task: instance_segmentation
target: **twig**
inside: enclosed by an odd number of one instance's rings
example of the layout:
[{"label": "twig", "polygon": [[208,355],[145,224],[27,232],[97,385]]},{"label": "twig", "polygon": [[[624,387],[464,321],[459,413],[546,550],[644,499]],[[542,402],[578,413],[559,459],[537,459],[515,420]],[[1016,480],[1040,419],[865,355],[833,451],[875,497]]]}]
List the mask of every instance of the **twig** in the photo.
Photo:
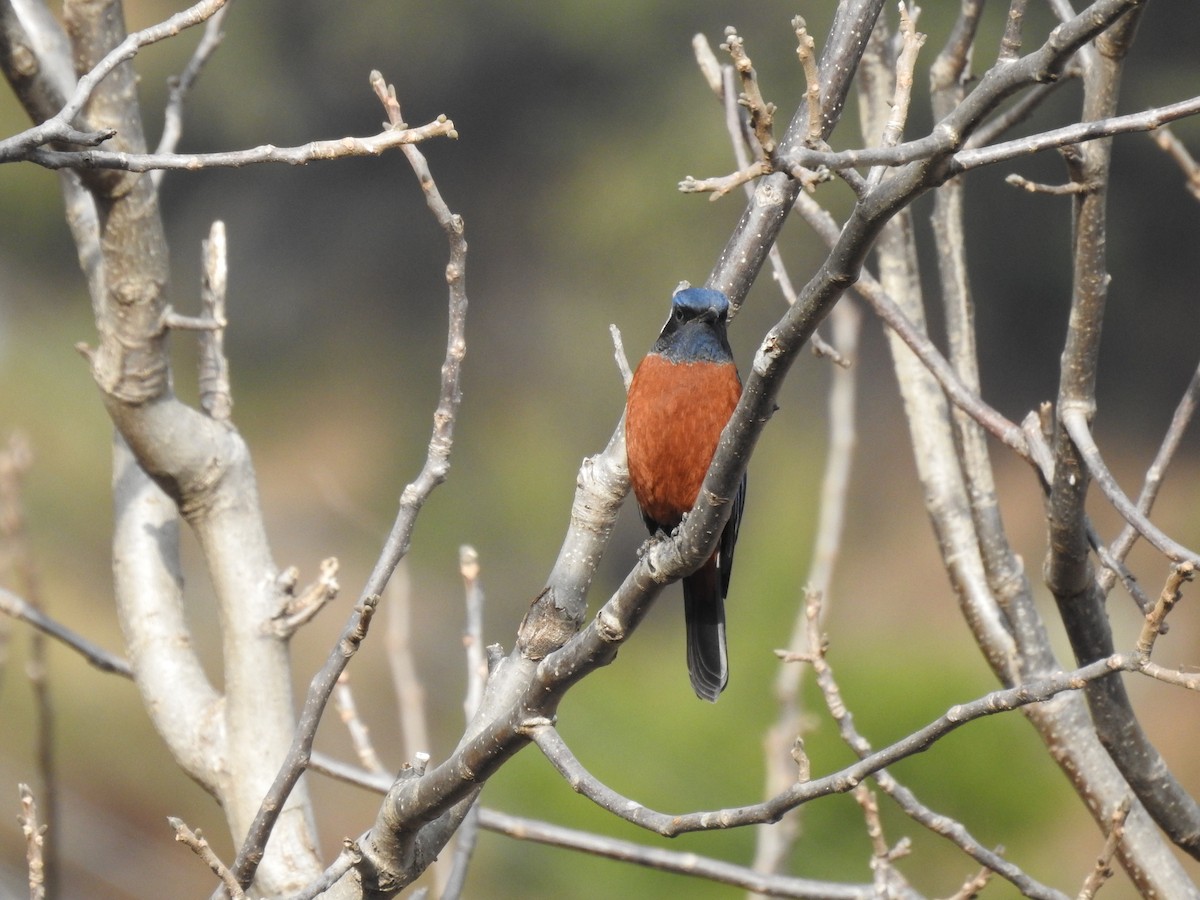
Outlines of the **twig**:
[{"label": "twig", "polygon": [[739,101],[749,112],[751,127],[759,143],[764,159],[769,158],[775,149],[776,143],[772,129],[776,106],[763,98],[752,62],[745,51],[744,41],[732,25],[725,29],[726,40],[720,47],[729,53],[740,79],[743,91]]},{"label": "twig", "polygon": [[805,20],[800,16],[795,16],[791,22],[797,41],[797,55],[805,77],[806,86],[805,97],[808,114],[808,128],[804,143],[808,146],[816,146],[822,142],[822,130],[821,97],[819,71],[815,51],[815,42],[812,35],[808,33]]},{"label": "twig", "polygon": [[1031,181],[1016,173],[1011,173],[1005,177],[1005,183],[1024,190],[1030,193],[1039,193],[1051,196],[1067,196],[1093,192],[1098,189],[1096,185],[1071,181],[1061,184],[1048,184]]},{"label": "twig", "polygon": [[728,175],[705,179],[698,179],[688,175],[677,185],[681,193],[696,193],[711,192],[710,200],[714,201],[741,185],[746,184],[766,174],[770,174],[773,168],[770,162],[765,160],[757,160],[745,168],[734,172]]},{"label": "twig", "polygon": [[[1194,415],[1200,396],[1200,366],[1194,373],[1172,416],[1171,422],[1157,452],[1144,477],[1143,484],[1137,503],[1137,509],[1144,515],[1149,515],[1168,468]],[[1118,563],[1126,557],[1137,539],[1139,532],[1133,525],[1127,524],[1120,535],[1114,540],[1110,548],[1111,557]],[[1112,569],[1098,573],[1098,582],[1105,593],[1112,587]],[[1124,578],[1122,566],[1116,570]],[[1148,608],[1143,604],[1144,611]]]},{"label": "twig", "polygon": [[467,691],[464,703],[465,720],[469,722],[475,715],[481,702],[488,671],[487,662],[483,647],[483,617],[484,595],[479,583],[480,564],[477,551],[469,545],[462,545],[459,551],[459,566],[464,585],[464,595],[466,611],[463,642],[466,653],[467,675]]},{"label": "twig", "polygon": [[82,655],[87,662],[101,671],[129,678],[133,677],[131,669],[127,661],[93,644],[67,627],[48,617],[18,596],[0,588],[0,612],[25,622],[70,647]]},{"label": "twig", "polygon": [[627,393],[633,375],[623,344],[621,332],[615,324],[610,324],[609,328],[614,347],[614,356],[616,364],[621,375],[624,388]]},{"label": "twig", "polygon": [[[856,291],[927,367],[946,393],[948,399],[978,422],[990,433],[1024,459],[1036,462],[1024,431],[988,404],[965,384],[934,344],[906,315],[872,275],[864,270],[855,286]],[[832,246],[837,240],[841,230],[830,214],[804,195],[797,197],[796,208],[822,239]]]},{"label": "twig", "polygon": [[[1125,115],[1114,116],[1076,124],[1001,143],[959,150],[948,156],[948,177],[983,166],[1046,150],[1123,134],[1154,130],[1167,123],[1200,113],[1200,95],[1186,100]],[[836,151],[800,147],[792,148],[780,163],[785,169],[798,165],[813,169],[823,166],[835,171],[864,166],[896,167],[936,156],[950,148],[958,137],[935,127],[933,134],[889,148],[875,147]]]},{"label": "twig", "polygon": [[729,885],[767,896],[811,900],[871,900],[877,897],[871,885],[825,882],[788,876],[764,874],[744,867],[690,853],[643,846],[632,842],[511,815],[488,808],[480,808],[481,827],[510,837],[583,852],[593,855]]},{"label": "twig", "polygon": [[[168,80],[168,101],[164,111],[163,131],[155,153],[160,154],[173,153],[182,134],[183,104],[187,95],[198,78],[204,66],[223,41],[224,35],[222,28],[228,8],[225,4],[206,23],[202,37],[182,73]],[[165,170],[156,170],[151,174],[156,187],[161,184]]]},{"label": "twig", "polygon": [[285,589],[288,598],[265,626],[273,633],[281,638],[290,638],[301,626],[310,621],[330,602],[336,598],[340,590],[340,585],[337,579],[339,564],[334,556],[321,561],[319,577],[297,594],[293,594],[294,587]]},{"label": "twig", "polygon": [[425,704],[425,691],[416,665],[412,640],[412,604],[411,585],[407,564],[402,561],[389,581],[385,593],[387,616],[385,640],[389,667],[396,699],[398,716],[404,740],[405,756],[410,758],[416,753],[431,748]]},{"label": "twig", "polygon": [[[1018,867],[975,839],[963,824],[926,806],[888,771],[882,769],[874,773],[873,777],[878,786],[893,799],[904,813],[926,828],[952,842],[987,870],[994,872],[1012,883],[1026,896],[1048,900],[1066,900],[1065,895],[1038,882]],[[822,596],[812,593],[806,606],[807,650],[793,654],[782,654],[785,660],[793,659],[809,663],[813,667],[826,707],[837,724],[842,739],[860,759],[865,759],[873,753],[872,745],[857,731],[853,716],[843,701],[840,689],[826,655],[827,645],[820,631]]]},{"label": "twig", "polygon": [[168,821],[175,832],[175,840],[188,846],[220,879],[232,900],[245,900],[245,894],[233,873],[219,858],[199,831],[193,832],[179,817],[168,817]]},{"label": "twig", "polygon": [[[739,169],[744,169],[750,166],[747,146],[755,144],[754,136],[742,129],[742,119],[736,102],[733,81],[735,74],[732,66],[727,66],[723,71],[724,90],[717,92],[718,98],[722,100],[725,111],[725,124]],[[774,278],[789,306],[794,306],[798,297],[778,246],[773,242],[768,252]],[[847,367],[850,361],[822,338],[818,331],[814,331],[810,341],[814,353],[832,360],[837,365]],[[753,196],[754,188],[747,184],[743,189],[749,200]],[[815,178],[817,173],[807,172]]]},{"label": "twig", "polygon": [[[844,885],[778,875],[769,875],[747,868],[686,852],[667,850],[513,815],[485,807],[479,807],[479,824],[481,828],[502,834],[517,840],[526,840],[670,872],[703,878],[771,896],[831,900],[875,900],[871,885]],[[379,775],[314,752],[311,770],[379,794],[385,794],[391,785],[391,778]]]},{"label": "twig", "polygon": [[1153,609],[1146,615],[1142,630],[1137,640],[1136,651],[1139,658],[1148,662],[1158,635],[1163,632],[1166,617],[1181,597],[1181,588],[1183,583],[1194,578],[1196,567],[1191,561],[1179,564],[1173,568]]},{"label": "twig", "polygon": [[[901,50],[896,59],[895,72],[895,87],[890,112],[880,139],[880,145],[884,147],[896,146],[902,136],[910,104],[914,70],[917,56],[926,39],[926,35],[915,31],[915,19],[918,9],[909,10],[905,2],[901,0],[899,4]],[[886,171],[885,167],[877,166],[872,169],[867,178],[867,191],[872,190],[880,184]]]},{"label": "twig", "polygon": [[434,121],[418,127],[392,129],[367,137],[343,137],[338,139],[315,141],[300,146],[279,148],[268,144],[242,150],[192,154],[129,153],[99,150],[68,151],[31,149],[21,155],[7,158],[0,154],[0,162],[24,159],[50,169],[112,169],[137,173],[155,170],[181,170],[194,171],[218,168],[235,168],[253,164],[280,163],[291,165],[306,165],[312,162],[367,156],[378,156],[389,150],[410,145],[436,137],[458,138],[453,122],[440,114]]},{"label": "twig", "polygon": [[[324,708],[340,674],[364,638],[380,594],[401,558],[407,554],[416,517],[433,490],[446,479],[456,418],[461,396],[459,380],[466,347],[464,334],[467,299],[465,288],[466,245],[463,221],[447,207],[420,151],[409,143],[403,149],[425,195],[428,207],[444,230],[450,245],[450,260],[445,271],[449,290],[449,317],[446,355],[442,367],[440,396],[425,462],[416,480],[404,487],[396,520],[353,613],[321,671],[313,678],[291,748],[247,833],[234,866],[239,885],[250,885],[269,835],[286,799],[306,765]],[[404,127],[394,88],[386,83],[378,71],[371,72],[371,86],[384,106],[392,129]],[[378,868],[382,861],[372,858],[371,865]],[[376,849],[363,847],[364,854],[369,855]]]},{"label": "twig", "polygon": [[32,149],[56,141],[70,143],[97,144],[112,137],[114,133],[107,130],[83,135],[71,125],[83,109],[97,86],[122,63],[134,57],[142,47],[174,36],[191,27],[207,20],[225,5],[226,0],[202,0],[194,5],[172,16],[165,21],[128,35],[87,73],[79,79],[71,96],[62,110],[42,123],[0,142],[0,162],[30,158]]},{"label": "twig", "polygon": [[325,663],[311,681],[293,740],[283,763],[247,832],[232,868],[237,884],[244,889],[251,883],[271,832],[288,796],[305,769],[319,723],[340,675],[365,638],[378,601],[378,595],[369,594],[360,599]]},{"label": "twig", "polygon": [[951,895],[947,900],[975,900],[988,885],[994,872],[985,867],[973,876],[967,879],[955,894]]},{"label": "twig", "polygon": [[711,89],[718,98],[723,98],[724,90],[723,85],[722,68],[706,36],[701,32],[693,36],[692,44],[698,67]]},{"label": "twig", "polygon": [[[459,552],[460,573],[463,579],[466,612],[463,642],[466,653],[467,673],[467,690],[464,702],[465,723],[471,723],[481,703],[488,674],[488,665],[483,647],[482,628],[484,596],[479,584],[479,560],[477,551],[469,545],[462,545]],[[468,870],[478,838],[478,807],[474,804],[462,821],[453,840],[455,844],[447,876],[440,892],[441,900],[457,900],[464,890]]]},{"label": "twig", "polygon": [[1154,130],[1166,123],[1200,113],[1200,97],[1194,97],[1187,100],[1127,115],[1113,116],[1051,130],[1027,137],[975,149],[962,150],[952,157],[951,166],[954,174],[1024,155],[1123,134]]},{"label": "twig", "polygon": [[1200,167],[1185,146],[1174,134],[1169,127],[1164,127],[1151,131],[1150,136],[1160,148],[1164,150],[1178,165],[1185,175],[1185,183],[1189,191],[1196,199],[1200,200]]},{"label": "twig", "polygon": [[1014,60],[1019,56],[1022,43],[1022,26],[1027,0],[1011,0],[1005,30],[1001,40],[1000,51],[998,55],[998,62],[1008,62]]},{"label": "twig", "polygon": [[[42,613],[39,579],[28,537],[24,501],[24,481],[33,464],[33,453],[28,437],[14,432],[0,451],[0,579],[11,578],[11,584],[27,598],[27,605],[35,612]],[[59,891],[58,843],[54,830],[58,825],[59,795],[54,749],[55,727],[55,709],[49,680],[46,637],[39,629],[30,633],[29,656],[25,669],[34,699],[35,727],[33,736],[34,754],[40,778],[39,791],[45,824],[42,828],[46,835],[41,860],[43,881],[48,895],[53,898]]]},{"label": "twig", "polygon": [[1174,562],[1189,561],[1200,564],[1200,555],[1175,541],[1150,522],[1121,489],[1108,469],[1091,434],[1085,411],[1075,406],[1068,406],[1059,410],[1060,417],[1072,441],[1078,449],[1094,479],[1110,502],[1126,521],[1148,540],[1150,544]]},{"label": "twig", "polygon": [[381,762],[372,744],[368,727],[364,724],[359,716],[350,683],[348,672],[343,671],[338,678],[334,697],[336,709],[350,736],[352,743],[362,765],[370,771],[385,775],[387,771]]},{"label": "twig", "polygon": [[[1012,688],[994,691],[974,700],[950,707],[943,715],[901,739],[833,773],[796,784],[761,803],[709,811],[675,814],[658,812],[618,793],[591,775],[576,758],[548,720],[531,719],[522,728],[573,789],[620,818],[667,837],[691,832],[744,826],[774,821],[784,812],[817,798],[852,791],[862,780],[907,757],[928,749],[932,744],[972,720],[1046,701],[1060,693],[1084,689],[1086,685],[1121,671],[1140,671],[1141,666],[1134,654],[1114,654],[1071,671],[1059,673]],[[1032,896],[1061,899],[1058,892],[1045,888]],[[995,860],[998,873],[1015,868],[984,850]],[[1022,889],[1037,884],[1026,876]]]},{"label": "twig", "polygon": [[287,900],[315,900],[335,885],[348,872],[362,862],[362,853],[356,842],[349,839],[344,839],[342,850],[334,861],[320,876],[298,893]]},{"label": "twig", "polygon": [[1086,878],[1079,894],[1077,900],[1093,900],[1097,892],[1113,875],[1112,864],[1124,835],[1124,826],[1132,805],[1132,797],[1127,797],[1113,811],[1110,817],[1110,828],[1103,848],[1091,873]]},{"label": "twig", "polygon": [[28,785],[21,783],[18,787],[21,804],[21,811],[17,817],[25,839],[27,868],[30,891],[30,900],[46,900],[44,850],[46,826],[38,824],[37,809],[33,795]]},{"label": "twig", "polygon": [[204,318],[214,323],[216,327],[203,331],[200,338],[200,354],[198,383],[201,408],[212,418],[219,421],[229,421],[233,405],[228,362],[224,352],[224,330],[226,319],[227,267],[225,225],[218,219],[211,227],[208,239],[203,243],[204,271],[201,294],[202,313]]},{"label": "twig", "polygon": [[[857,374],[853,368],[838,368],[833,371],[828,400],[828,446],[821,488],[817,526],[806,595],[823,597],[822,610],[828,601],[835,565],[841,546],[856,436],[856,412]],[[768,797],[795,781],[795,743],[802,731],[801,684],[806,668],[785,664],[780,666],[774,682],[774,693],[779,712],[776,722],[770,726],[764,738],[765,789]],[[787,815],[773,826],[758,828],[754,868],[759,871],[778,871],[796,838],[798,825],[795,815]],[[843,300],[832,313],[835,341],[851,358],[856,355],[862,317],[858,308]],[[806,602],[800,602],[787,649],[798,653],[808,646],[809,626]]]}]

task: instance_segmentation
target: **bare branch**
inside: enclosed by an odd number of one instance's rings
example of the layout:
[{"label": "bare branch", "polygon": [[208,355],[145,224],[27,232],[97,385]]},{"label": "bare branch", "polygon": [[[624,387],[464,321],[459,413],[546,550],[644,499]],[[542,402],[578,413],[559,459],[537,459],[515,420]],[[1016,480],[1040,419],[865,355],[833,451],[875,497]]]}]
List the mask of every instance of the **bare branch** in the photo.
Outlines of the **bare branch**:
[{"label": "bare branch", "polygon": [[1113,875],[1112,864],[1124,835],[1124,827],[1131,808],[1132,798],[1128,797],[1112,811],[1110,819],[1110,828],[1103,848],[1096,861],[1095,867],[1086,879],[1076,900],[1093,900],[1097,892]]},{"label": "bare branch", "polygon": [[[27,157],[30,151],[54,141],[69,143],[87,143],[89,139],[77,140],[81,135],[72,127],[72,123],[82,110],[99,84],[116,68],[136,55],[142,47],[173,36],[210,18],[225,5],[226,0],[201,0],[192,6],[172,16],[163,22],[128,35],[80,78],[64,107],[54,116],[34,127],[0,142],[0,163]],[[112,138],[113,134],[102,130],[91,137],[97,143]]]},{"label": "bare branch", "polygon": [[[1144,477],[1143,484],[1137,503],[1137,510],[1146,517],[1152,508],[1166,472],[1193,416],[1200,398],[1200,367],[1197,367],[1172,416],[1171,422],[1156,454]],[[1113,562],[1104,559],[1107,570],[1098,575],[1098,583],[1106,594],[1112,585],[1112,574],[1115,570],[1124,579],[1120,563],[1130,551],[1140,532],[1131,524],[1127,524],[1120,535],[1113,541],[1110,551]],[[1142,603],[1143,611],[1149,604]]]},{"label": "bare branch", "polygon": [[335,885],[352,869],[362,863],[362,854],[356,842],[345,838],[342,850],[334,861],[320,876],[289,900],[315,900]]},{"label": "bare branch", "polygon": [[32,149],[20,157],[6,158],[0,155],[0,163],[23,158],[49,169],[110,169],[138,173],[156,170],[177,170],[196,171],[218,168],[236,168],[254,164],[281,163],[292,165],[306,165],[311,162],[380,155],[389,150],[410,145],[436,137],[458,138],[453,122],[440,114],[434,121],[418,127],[391,129],[366,138],[346,137],[333,140],[314,141],[300,146],[279,148],[272,145],[262,145],[245,150],[192,154],[131,153],[100,150],[67,151]]},{"label": "bare branch", "polygon": [[1184,174],[1188,190],[1196,199],[1200,199],[1200,167],[1184,145],[1169,128],[1165,126],[1152,131],[1150,135],[1157,145],[1167,153],[1178,165]]},{"label": "bare branch", "polygon": [[38,824],[37,809],[33,794],[27,785],[19,784],[21,811],[18,816],[18,821],[25,839],[27,868],[30,891],[30,900],[45,900],[46,894],[45,886],[44,841],[46,826]]},{"label": "bare branch", "polygon": [[1147,663],[1159,633],[1163,633],[1165,620],[1167,616],[1181,597],[1182,584],[1193,579],[1197,567],[1191,561],[1179,564],[1173,568],[1155,606],[1146,616],[1144,624],[1136,645],[1136,654]]},{"label": "bare branch", "polygon": [[752,62],[745,51],[744,41],[737,33],[736,29],[731,26],[725,29],[726,40],[720,47],[729,53],[741,81],[742,91],[739,101],[749,112],[751,128],[762,150],[764,157],[768,157],[774,152],[776,144],[772,129],[776,106],[763,98]]},{"label": "bare branch", "polygon": [[804,95],[808,113],[809,123],[805,141],[806,146],[815,146],[822,141],[822,127],[820,77],[815,52],[815,42],[812,36],[808,33],[805,20],[800,16],[792,18],[792,25],[797,41],[797,55],[803,71],[807,87]]},{"label": "bare branch", "polygon": [[203,332],[200,339],[199,384],[199,396],[201,407],[210,417],[218,421],[229,421],[233,406],[228,363],[224,353],[224,329],[226,321],[227,263],[225,229],[223,221],[214,221],[208,239],[203,243],[204,273],[201,294],[202,315],[205,319],[214,323],[216,327]]},{"label": "bare branch", "polygon": [[27,623],[79,653],[88,663],[101,671],[129,678],[133,677],[129,663],[92,643],[65,626],[50,618],[15,594],[0,588],[0,612]]},{"label": "bare branch", "polygon": [[291,587],[285,589],[286,600],[265,626],[270,632],[282,639],[290,638],[298,629],[311,620],[329,603],[336,598],[340,590],[340,585],[337,579],[339,564],[337,558],[331,557],[320,562],[320,576],[298,594],[293,594]]},{"label": "bare branch", "polygon": [[[165,110],[162,134],[155,152],[160,155],[174,152],[182,133],[183,103],[207,62],[219,47],[224,37],[222,27],[229,6],[222,6],[207,22],[201,39],[181,75],[168,79],[169,97]],[[156,187],[160,184],[165,170],[155,170],[152,174]]]},{"label": "bare branch", "polygon": [[615,324],[610,324],[609,328],[614,347],[614,356],[626,393],[632,380],[632,371],[626,355],[620,330]]},{"label": "bare branch", "polygon": [[[690,832],[739,827],[773,821],[786,811],[822,796],[852,791],[864,779],[899,760],[928,749],[933,743],[972,720],[1046,701],[1062,693],[1077,690],[1121,671],[1138,671],[1140,664],[1134,655],[1115,654],[1085,666],[1012,688],[995,691],[970,702],[952,706],[946,713],[911,734],[834,773],[794,785],[762,803],[710,811],[674,814],[654,811],[604,785],[584,768],[547,720],[529,720],[523,727],[536,745],[575,790],[622,819],[667,837]],[[1045,896],[1060,896],[1048,890]]]},{"label": "bare branch", "polygon": [[370,739],[369,730],[359,716],[350,683],[349,672],[343,671],[338,678],[334,697],[336,709],[350,736],[356,752],[362,765],[369,771],[384,775],[387,771],[381,762]]},{"label": "bare branch", "polygon": [[220,879],[232,900],[245,900],[245,894],[231,871],[219,858],[198,830],[194,832],[178,817],[168,817],[168,821],[175,832],[175,840],[188,846]]},{"label": "bare branch", "polygon": [[1131,525],[1157,549],[1174,562],[1185,562],[1200,563],[1200,554],[1176,542],[1151,523],[1121,489],[1108,469],[1091,434],[1087,413],[1077,406],[1072,405],[1060,410],[1060,419],[1083,458],[1092,476],[1110,502],[1127,522]]},{"label": "bare branch", "polygon": [[[466,245],[463,220],[446,207],[420,150],[408,143],[403,149],[426,196],[427,204],[446,234],[450,247],[450,260],[445,271],[449,290],[449,317],[446,356],[442,368],[441,391],[426,459],[418,478],[404,488],[396,520],[355,610],[321,671],[313,679],[290,750],[246,835],[233,868],[240,884],[248,887],[280,810],[308,762],[317,727],[336,680],[363,639],[380,594],[400,559],[407,554],[416,517],[433,490],[446,479],[456,417],[461,397],[459,379],[466,348],[464,334],[467,299],[465,288]],[[379,72],[371,72],[371,85],[383,104],[392,128],[404,127],[393,86],[386,84]],[[385,871],[398,864],[383,847],[381,836],[373,832],[360,847],[375,872]]]},{"label": "bare branch", "polygon": [[412,593],[407,564],[402,561],[387,584],[384,596],[388,613],[385,638],[389,668],[397,704],[398,719],[404,739],[405,757],[412,758],[415,753],[431,748],[425,706],[425,691],[415,662],[412,638]]},{"label": "bare branch", "polygon": [[307,766],[316,732],[328,701],[342,672],[365,638],[378,600],[378,595],[367,595],[360,600],[321,670],[313,678],[298,722],[295,736],[283,762],[246,833],[232,868],[236,881],[243,889],[249,886],[262,859],[268,839],[289,795]]},{"label": "bare branch", "polygon": [[[926,35],[916,31],[915,18],[919,10],[915,8],[910,11],[905,2],[901,0],[899,4],[901,48],[895,63],[894,94],[891,103],[891,109],[882,131],[879,143],[883,147],[892,147],[900,142],[907,117],[913,83],[913,72],[918,54],[926,39]],[[874,167],[867,179],[867,190],[873,189],[881,182],[885,169],[881,167]]]}]

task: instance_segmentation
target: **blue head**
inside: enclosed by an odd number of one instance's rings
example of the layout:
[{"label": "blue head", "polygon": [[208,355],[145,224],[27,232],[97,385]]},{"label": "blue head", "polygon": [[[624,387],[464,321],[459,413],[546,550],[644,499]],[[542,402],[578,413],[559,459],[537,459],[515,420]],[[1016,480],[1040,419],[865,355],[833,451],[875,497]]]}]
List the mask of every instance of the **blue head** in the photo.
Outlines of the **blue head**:
[{"label": "blue head", "polygon": [[732,353],[727,339],[728,299],[721,291],[705,288],[687,288],[677,292],[672,299],[671,312],[651,352],[656,353],[672,362],[693,362],[697,361],[732,363]]}]

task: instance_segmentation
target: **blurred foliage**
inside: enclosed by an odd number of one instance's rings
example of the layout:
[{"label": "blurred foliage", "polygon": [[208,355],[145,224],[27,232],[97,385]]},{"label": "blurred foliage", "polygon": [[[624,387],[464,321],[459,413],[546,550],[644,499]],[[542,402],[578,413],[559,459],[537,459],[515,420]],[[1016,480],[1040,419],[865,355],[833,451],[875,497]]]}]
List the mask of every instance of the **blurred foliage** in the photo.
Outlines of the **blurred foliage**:
[{"label": "blurred foliage", "polygon": [[[350,5],[265,1],[232,7],[225,42],[188,102],[182,150],[200,151],[373,133],[382,117],[366,76],[375,67],[394,83],[411,124],[448,114],[462,137],[424,147],[443,193],[468,224],[470,311],[464,393],[451,476],[421,515],[409,564],[437,759],[457,740],[463,678],[457,545],[479,548],[488,600],[486,638],[506,645],[555,558],[581,458],[602,448],[620,414],[623,396],[606,326],[617,323],[633,362],[653,339],[677,281],[702,282],[743,206],[738,195],[713,203],[675,191],[682,177],[722,174],[732,167],[721,111],[692,62],[691,35],[702,31],[717,46],[728,23],[745,35],[767,97],[788,112],[803,89],[788,25],[794,6],[703,0],[586,4],[363,0]],[[228,223],[235,417],[254,451],[278,562],[312,576],[321,557],[338,555],[346,597],[357,594],[405,483],[416,474],[426,447],[444,343],[444,243],[401,157],[166,176],[162,203],[174,254],[173,303],[195,309],[201,241],[214,217]],[[762,793],[760,734],[775,715],[771,684],[806,577],[824,450],[826,363],[806,357],[798,365],[751,467],[750,497],[730,604],[732,684],[716,708],[694,701],[686,683],[677,589],[670,589],[616,662],[574,689],[561,708],[561,730],[586,766],[618,790],[656,808],[679,811],[752,802]],[[56,176],[30,165],[0,168],[0,428],[28,432],[39,457],[26,497],[35,553],[49,610],[107,647],[121,647],[108,583],[108,425],[75,344],[90,337],[90,308],[62,218]],[[995,686],[956,610],[927,529],[878,328],[868,325],[861,367],[861,431],[845,548],[828,622],[832,660],[860,729],[878,746]],[[220,812],[175,769],[147,723],[135,690],[56,647],[51,651],[64,789],[60,837],[70,885],[97,899],[151,896],[162,883],[199,897],[210,881],[202,866],[174,842],[162,817],[179,814],[228,854]],[[1142,135],[1118,139],[1113,192],[1111,317],[1101,376],[1102,427],[1123,483],[1133,486],[1195,363],[1196,205],[1181,188],[1179,173]],[[1017,417],[1052,394],[1069,290],[1067,201],[1027,195],[1002,185],[1007,169],[968,177],[969,234],[985,390],[1002,411]],[[1015,714],[969,726],[895,771],[922,796],[1037,875],[1068,889],[1086,873],[1101,840],[1029,727]],[[735,896],[735,891],[485,834],[467,894],[478,897]],[[489,783],[483,802],[520,814],[746,863],[753,857],[752,830],[656,840],[594,809],[527,749]],[[1170,7],[1149,8],[1126,79],[1126,110],[1182,98],[1195,91],[1193,52]],[[795,873],[869,882],[869,845],[854,801],[838,797],[804,808]],[[25,629],[0,622],[12,639],[0,689],[0,784],[36,780],[28,739],[32,712],[22,676]],[[381,635],[375,635],[352,667],[360,705],[388,766],[404,762]],[[916,853],[901,866],[923,891],[951,894],[975,866],[901,817],[883,801],[889,841],[912,836]],[[1035,573],[1043,540],[1037,484],[1018,463],[999,457],[1002,492],[1014,538]],[[138,59],[149,137],[156,141],[167,76],[181,69],[199,35],[148,48]],[[370,823],[376,798],[313,778],[327,848]],[[1159,520],[1186,542],[1197,543],[1194,439]],[[765,276],[732,332],[743,366],[782,304]],[[324,655],[350,602],[346,598],[296,638],[298,692]],[[629,509],[592,594],[594,608],[626,573],[644,532]],[[827,772],[850,758],[809,687],[814,773]],[[219,654],[201,563],[189,549],[196,636],[217,679]],[[780,245],[799,284],[818,262],[821,250],[797,222]],[[947,33],[954,4],[930,4],[919,24],[930,34],[917,85]],[[1051,127],[1076,115],[1078,89],[1067,85],[1024,129]],[[1060,180],[1061,164],[1051,153],[1011,166],[1032,179]],[[180,5],[148,0],[127,4],[134,28],[159,20]],[[1172,760],[1188,745],[1170,716],[1149,710]],[[193,391],[194,350],[186,335],[176,345],[179,391]],[[22,867],[11,815],[0,832],[3,866]],[[317,744],[344,757],[352,753],[333,715]],[[0,132],[25,127],[8,90],[0,91]],[[985,66],[1003,17],[992,10],[975,58]],[[825,34],[832,2],[803,10],[815,35]],[[1170,635],[1182,659],[1195,661],[1195,628]],[[857,144],[853,101],[834,146]],[[848,195],[839,184],[821,188],[821,201],[844,211]],[[929,124],[927,100],[917,97],[909,134]],[[1200,129],[1186,121],[1176,131],[1196,150]],[[916,225],[928,245],[924,203]]]}]

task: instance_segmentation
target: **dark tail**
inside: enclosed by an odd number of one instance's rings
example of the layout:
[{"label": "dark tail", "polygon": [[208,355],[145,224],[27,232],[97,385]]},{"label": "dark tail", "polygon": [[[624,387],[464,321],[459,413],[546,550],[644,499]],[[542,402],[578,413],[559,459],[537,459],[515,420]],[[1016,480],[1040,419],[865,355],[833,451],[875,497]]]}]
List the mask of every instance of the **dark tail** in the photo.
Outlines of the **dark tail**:
[{"label": "dark tail", "polygon": [[683,579],[684,606],[687,640],[687,660],[691,683],[697,696],[714,703],[728,682],[728,665],[726,645],[724,605],[719,573],[714,557],[692,575]]}]

